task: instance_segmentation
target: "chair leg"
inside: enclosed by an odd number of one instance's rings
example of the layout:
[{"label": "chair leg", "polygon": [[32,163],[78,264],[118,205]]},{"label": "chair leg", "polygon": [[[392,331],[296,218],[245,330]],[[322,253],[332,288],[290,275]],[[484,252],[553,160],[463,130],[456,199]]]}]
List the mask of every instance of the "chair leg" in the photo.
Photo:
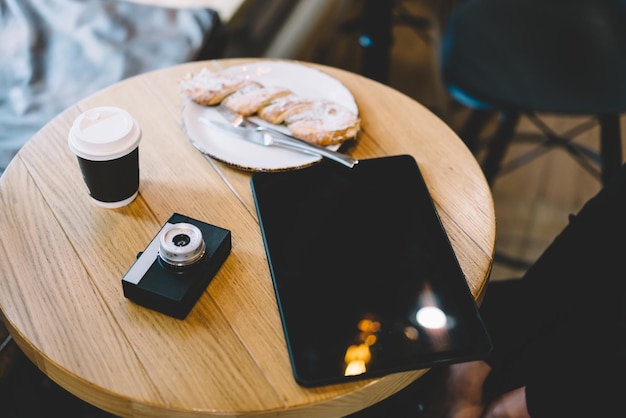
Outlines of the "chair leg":
[{"label": "chair leg", "polygon": [[615,114],[603,114],[598,116],[600,124],[601,136],[600,144],[601,148],[602,166],[602,176],[601,174],[602,183],[606,185],[607,183],[619,169],[622,164],[622,152],[620,126],[620,122],[619,115]]},{"label": "chair leg", "polygon": [[487,182],[491,186],[497,174],[501,167],[503,158],[507,149],[513,138],[515,130],[520,118],[520,112],[509,112],[505,111],[500,113],[500,121],[497,129],[493,136],[489,141],[487,148],[487,153],[484,159],[482,166]]},{"label": "chair leg", "polygon": [[479,136],[488,121],[494,114],[494,112],[476,109],[478,110],[472,110],[459,133],[460,137],[473,154],[478,151]]},{"label": "chair leg", "polygon": [[362,20],[362,32],[359,37],[359,43],[362,47],[361,74],[367,77],[383,83],[388,83],[390,60],[391,48],[393,41],[392,29],[393,23],[393,2],[373,0],[365,0],[363,5]]}]

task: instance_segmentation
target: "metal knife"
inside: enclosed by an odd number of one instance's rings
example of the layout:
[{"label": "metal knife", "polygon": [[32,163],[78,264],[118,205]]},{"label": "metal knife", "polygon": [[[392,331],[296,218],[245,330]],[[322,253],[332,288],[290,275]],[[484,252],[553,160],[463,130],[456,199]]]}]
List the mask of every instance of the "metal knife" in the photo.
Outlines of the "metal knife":
[{"label": "metal knife", "polygon": [[235,126],[224,122],[200,118],[201,122],[212,125],[235,134],[244,139],[253,143],[265,146],[279,146],[311,155],[325,157],[340,163],[352,169],[359,161],[345,154],[340,153],[291,137],[285,137],[278,135],[276,131],[270,130],[262,126],[253,127]]}]

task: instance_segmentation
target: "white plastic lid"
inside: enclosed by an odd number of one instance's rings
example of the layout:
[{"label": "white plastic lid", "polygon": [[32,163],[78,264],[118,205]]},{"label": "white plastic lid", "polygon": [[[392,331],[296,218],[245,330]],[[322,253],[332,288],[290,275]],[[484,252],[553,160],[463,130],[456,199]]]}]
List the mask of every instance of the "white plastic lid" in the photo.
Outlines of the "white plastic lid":
[{"label": "white plastic lid", "polygon": [[141,130],[132,116],[127,111],[116,107],[108,106],[94,108],[83,113],[75,120],[69,134],[68,142],[71,150],[79,157],[93,161],[104,161],[119,158],[134,150],[138,145],[141,139]]}]

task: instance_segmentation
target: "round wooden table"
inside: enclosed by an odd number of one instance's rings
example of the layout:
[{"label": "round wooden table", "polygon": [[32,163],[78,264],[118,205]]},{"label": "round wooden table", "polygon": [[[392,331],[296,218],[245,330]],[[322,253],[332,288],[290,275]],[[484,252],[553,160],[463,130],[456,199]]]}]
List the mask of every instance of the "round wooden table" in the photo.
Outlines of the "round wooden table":
[{"label": "round wooden table", "polygon": [[[80,101],[52,120],[21,149],[0,179],[0,246],[3,256],[0,265],[0,306],[4,321],[20,348],[50,378],[81,399],[119,416],[156,417],[237,416],[341,417],[365,408],[397,392],[427,372],[421,369],[369,380],[304,389],[294,381],[250,186],[250,174],[205,157],[192,146],[181,128],[181,111],[184,101],[176,81],[188,73],[196,73],[203,67],[220,68],[252,61],[235,59],[190,63],[137,76],[114,85]],[[450,128],[418,102],[382,84],[339,69],[313,65],[341,82],[351,91],[359,107],[363,127],[359,142],[349,153],[359,159],[401,154],[412,154],[420,166],[474,297],[481,298],[492,264],[495,242],[495,217],[491,192],[474,157]],[[121,277],[174,211],[232,231],[232,253],[185,320],[178,320],[142,307],[123,297]],[[139,196],[132,204],[119,209],[104,209],[90,202],[75,158],[67,144],[68,132],[75,118],[86,109],[106,105],[123,107],[137,119],[144,133],[140,148],[141,183]]]}]

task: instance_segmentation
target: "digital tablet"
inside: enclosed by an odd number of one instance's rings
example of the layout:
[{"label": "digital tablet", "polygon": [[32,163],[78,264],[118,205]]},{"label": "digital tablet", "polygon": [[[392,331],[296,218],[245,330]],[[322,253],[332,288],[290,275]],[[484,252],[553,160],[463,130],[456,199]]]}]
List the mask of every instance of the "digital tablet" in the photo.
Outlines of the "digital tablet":
[{"label": "digital tablet", "polygon": [[484,358],[491,349],[491,343],[475,303],[414,157],[404,155],[387,157],[363,160],[351,169],[326,160],[307,168],[282,172],[259,172],[252,175],[251,184],[294,376],[300,385],[309,387],[370,378],[392,373]]}]

